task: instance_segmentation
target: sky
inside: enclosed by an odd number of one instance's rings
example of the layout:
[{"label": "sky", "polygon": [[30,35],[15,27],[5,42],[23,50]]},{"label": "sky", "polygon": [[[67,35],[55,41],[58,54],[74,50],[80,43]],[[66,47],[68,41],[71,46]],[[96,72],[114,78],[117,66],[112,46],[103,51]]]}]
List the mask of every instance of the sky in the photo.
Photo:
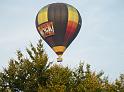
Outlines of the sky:
[{"label": "sky", "polygon": [[[36,44],[40,38],[41,38],[37,32],[35,25],[35,19],[37,14],[40,9],[48,4],[53,3],[59,2],[63,3],[67,3],[74,6],[74,7],[78,9],[81,15],[82,19],[82,26],[78,35],[71,45],[69,47],[65,52],[63,56],[64,61],[60,64],[73,68],[76,68],[79,64],[81,62],[85,62],[85,64],[89,64],[91,65],[91,69],[95,71],[101,71],[101,70],[105,72],[105,76],[108,76],[110,80],[115,80],[120,74],[124,73],[124,0],[67,0],[14,0],[3,0],[1,1],[0,2],[0,70],[2,71],[3,67],[7,66],[9,62],[9,59],[14,58],[16,58],[16,50],[20,50],[24,53],[26,53],[25,48],[30,46],[29,45],[31,41],[34,44]],[[44,47],[49,58],[49,61],[54,61],[54,63],[58,63],[56,61],[57,56],[45,42],[43,40]]]}]

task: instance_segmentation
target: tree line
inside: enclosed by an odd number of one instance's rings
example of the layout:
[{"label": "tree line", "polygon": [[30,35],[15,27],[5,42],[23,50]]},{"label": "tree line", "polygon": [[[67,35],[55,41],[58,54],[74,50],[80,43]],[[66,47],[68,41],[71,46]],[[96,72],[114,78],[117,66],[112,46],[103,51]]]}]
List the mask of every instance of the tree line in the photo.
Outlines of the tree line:
[{"label": "tree line", "polygon": [[28,55],[29,56],[25,56],[21,51],[17,50],[17,58],[15,59],[10,59],[8,66],[9,67],[4,68],[2,72],[0,72],[0,92],[124,92],[124,74],[120,74],[119,79],[118,77],[115,81],[111,82],[108,79],[108,77],[105,77],[103,71],[98,72],[92,71],[89,64],[81,63],[79,65],[76,69],[71,69],[67,66],[64,66],[56,64],[51,64],[53,63],[48,61],[48,57],[43,47],[42,40],[39,40],[39,41],[35,47],[33,44],[30,44],[30,47],[25,49]]}]

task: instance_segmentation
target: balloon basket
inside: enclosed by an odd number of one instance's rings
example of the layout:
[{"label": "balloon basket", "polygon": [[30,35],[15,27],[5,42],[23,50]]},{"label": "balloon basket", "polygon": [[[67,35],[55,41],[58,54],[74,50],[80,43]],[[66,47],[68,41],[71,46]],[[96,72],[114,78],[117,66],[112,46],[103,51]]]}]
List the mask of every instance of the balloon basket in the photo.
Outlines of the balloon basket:
[{"label": "balloon basket", "polygon": [[57,62],[62,62],[64,60],[60,57],[58,57],[57,60]]}]

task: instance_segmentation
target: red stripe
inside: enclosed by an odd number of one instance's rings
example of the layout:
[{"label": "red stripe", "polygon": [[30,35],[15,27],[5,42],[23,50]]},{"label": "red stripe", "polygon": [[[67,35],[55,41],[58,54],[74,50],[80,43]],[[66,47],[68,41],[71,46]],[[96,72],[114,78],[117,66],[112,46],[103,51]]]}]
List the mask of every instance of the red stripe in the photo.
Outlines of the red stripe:
[{"label": "red stripe", "polygon": [[72,21],[68,21],[67,28],[66,29],[66,33],[64,39],[64,45],[67,45],[68,41],[72,38],[76,30],[78,24],[76,22]]}]

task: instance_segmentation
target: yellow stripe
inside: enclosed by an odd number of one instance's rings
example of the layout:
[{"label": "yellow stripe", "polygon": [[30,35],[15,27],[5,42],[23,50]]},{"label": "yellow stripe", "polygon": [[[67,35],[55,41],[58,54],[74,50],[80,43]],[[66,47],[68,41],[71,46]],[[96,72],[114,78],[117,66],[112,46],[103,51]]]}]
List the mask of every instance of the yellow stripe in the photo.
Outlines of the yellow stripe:
[{"label": "yellow stripe", "polygon": [[52,48],[55,52],[64,52],[66,48],[65,46],[56,46]]},{"label": "yellow stripe", "polygon": [[68,6],[68,21],[73,21],[77,23],[78,25],[79,18],[78,13],[76,9],[69,5]]},{"label": "yellow stripe", "polygon": [[38,16],[38,25],[42,24],[43,23],[48,21],[48,6],[45,7],[39,11]]}]

